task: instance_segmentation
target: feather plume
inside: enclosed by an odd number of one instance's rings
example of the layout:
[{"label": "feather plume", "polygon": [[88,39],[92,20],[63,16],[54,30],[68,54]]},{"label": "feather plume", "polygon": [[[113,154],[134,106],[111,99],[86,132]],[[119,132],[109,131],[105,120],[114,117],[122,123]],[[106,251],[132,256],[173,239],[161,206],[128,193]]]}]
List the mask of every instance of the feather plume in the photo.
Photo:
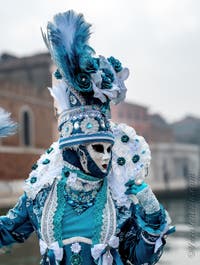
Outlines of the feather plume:
[{"label": "feather plume", "polygon": [[15,134],[17,129],[17,124],[11,120],[10,115],[11,114],[7,112],[2,108],[0,108],[0,137],[4,137]]},{"label": "feather plume", "polygon": [[59,83],[55,85],[51,88],[48,88],[52,97],[54,98],[54,105],[57,109],[58,115],[63,111],[70,108],[69,97],[69,89],[68,89],[63,81],[60,81]]},{"label": "feather plume", "polygon": [[77,73],[80,72],[80,59],[82,55],[87,56],[90,58],[92,53],[94,52],[93,49],[88,46],[88,42],[90,35],[90,24],[86,23],[82,14],[77,14],[72,10],[71,10],[64,13],[60,13],[54,16],[53,22],[48,22],[47,29],[47,35],[42,32],[44,41],[48,48],[52,58],[54,62],[57,66],[61,74],[65,80],[69,82],[69,84],[75,87],[74,78]]}]

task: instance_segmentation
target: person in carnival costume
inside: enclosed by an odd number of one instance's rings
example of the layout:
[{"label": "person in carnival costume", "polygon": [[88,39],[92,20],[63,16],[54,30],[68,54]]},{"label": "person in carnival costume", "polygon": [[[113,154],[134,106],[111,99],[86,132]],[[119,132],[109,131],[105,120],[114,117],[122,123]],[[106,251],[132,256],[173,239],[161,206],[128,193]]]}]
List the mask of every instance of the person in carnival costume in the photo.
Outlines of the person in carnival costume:
[{"label": "person in carnival costume", "polygon": [[0,218],[0,246],[5,246],[15,242],[23,242],[35,230],[39,239],[41,256],[41,265],[90,265],[155,264],[161,256],[166,236],[173,231],[174,227],[169,227],[170,219],[164,208],[159,203],[149,186],[143,181],[147,175],[151,157],[149,147],[143,137],[137,135],[134,129],[124,124],[115,124],[110,121],[110,102],[116,104],[124,100],[126,93],[124,82],[128,77],[130,71],[123,67],[119,61],[113,57],[106,58],[102,56],[96,57],[94,51],[88,44],[90,33],[90,25],[86,23],[82,15],[71,10],[67,12],[55,15],[53,21],[47,24],[47,34],[43,33],[44,40],[57,69],[54,74],[53,86],[49,90],[54,99],[55,107],[58,119],[59,140],[50,147],[33,166],[32,171],[24,186],[24,193],[14,208],[9,211],[7,215]]}]

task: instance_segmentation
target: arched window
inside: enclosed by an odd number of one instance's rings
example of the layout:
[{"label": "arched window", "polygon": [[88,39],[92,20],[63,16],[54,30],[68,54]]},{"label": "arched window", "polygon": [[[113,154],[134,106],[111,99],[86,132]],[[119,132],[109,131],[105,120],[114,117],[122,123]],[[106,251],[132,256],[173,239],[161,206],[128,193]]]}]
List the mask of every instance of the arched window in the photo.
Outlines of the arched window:
[{"label": "arched window", "polygon": [[22,145],[27,146],[32,146],[33,144],[33,116],[32,112],[29,108],[24,106],[21,110],[20,121],[21,119],[21,141]]}]

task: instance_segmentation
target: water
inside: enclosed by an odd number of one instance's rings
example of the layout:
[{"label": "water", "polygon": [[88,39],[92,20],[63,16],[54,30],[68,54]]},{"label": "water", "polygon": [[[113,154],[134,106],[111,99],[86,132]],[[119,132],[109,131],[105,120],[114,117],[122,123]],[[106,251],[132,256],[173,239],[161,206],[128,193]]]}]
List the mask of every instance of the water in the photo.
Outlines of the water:
[{"label": "water", "polygon": [[[199,207],[200,203],[199,196],[192,194],[188,197],[184,196],[177,198],[160,198],[160,200],[168,211],[169,212],[174,224],[176,225],[177,232],[172,235],[168,237],[166,247],[165,245],[165,250],[161,259],[157,264],[164,265],[188,265],[190,264],[195,265],[199,265],[200,257],[200,216]],[[14,245],[10,253],[1,255],[0,258],[0,265],[39,265],[40,257],[38,245],[36,237],[33,234],[25,243],[21,244]]]}]

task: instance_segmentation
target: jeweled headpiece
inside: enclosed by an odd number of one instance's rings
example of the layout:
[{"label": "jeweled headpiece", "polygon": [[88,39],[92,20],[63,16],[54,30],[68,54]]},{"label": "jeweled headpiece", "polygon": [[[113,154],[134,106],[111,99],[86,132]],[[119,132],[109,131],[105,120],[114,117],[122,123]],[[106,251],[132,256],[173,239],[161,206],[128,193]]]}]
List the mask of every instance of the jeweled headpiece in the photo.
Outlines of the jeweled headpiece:
[{"label": "jeweled headpiece", "polygon": [[128,78],[129,72],[128,68],[123,68],[119,60],[112,57],[106,59],[103,56],[95,57],[95,51],[87,44],[90,36],[90,24],[86,23],[82,14],[77,14],[71,10],[64,13],[60,13],[54,16],[53,22],[48,22],[46,34],[43,33],[43,37],[53,60],[57,68],[54,75],[57,80],[56,84],[50,89],[51,94],[54,98],[59,116],[58,121],[58,127],[60,134],[59,144],[60,148],[64,148],[86,142],[101,141],[113,142],[114,137],[110,128],[109,120],[110,116],[110,102],[116,104],[124,100],[126,93],[126,88],[123,81]]}]

